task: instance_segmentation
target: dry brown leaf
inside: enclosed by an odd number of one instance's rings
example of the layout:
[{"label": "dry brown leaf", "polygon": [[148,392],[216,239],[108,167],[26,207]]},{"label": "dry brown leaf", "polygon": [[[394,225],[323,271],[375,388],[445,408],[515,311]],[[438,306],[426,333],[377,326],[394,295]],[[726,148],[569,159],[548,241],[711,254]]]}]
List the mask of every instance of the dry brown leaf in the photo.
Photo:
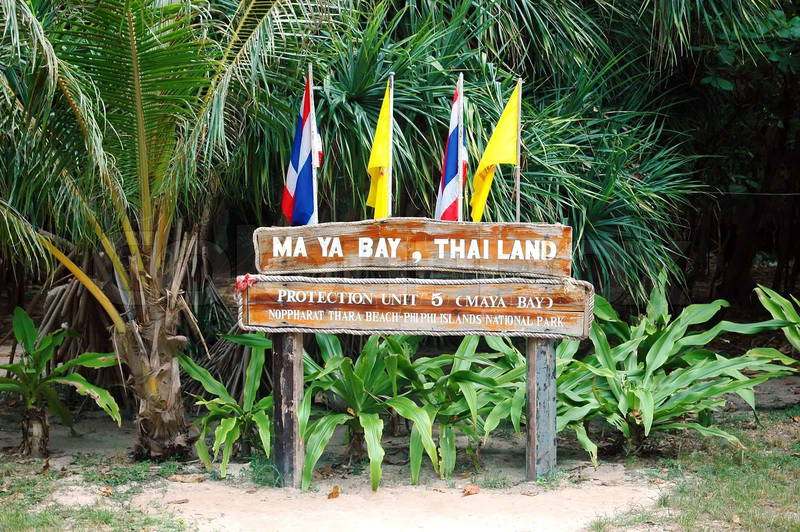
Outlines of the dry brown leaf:
[{"label": "dry brown leaf", "polygon": [[480,493],[480,488],[476,485],[466,485],[462,490],[463,496],[467,496],[474,495]]},{"label": "dry brown leaf", "polygon": [[434,488],[433,491],[441,493],[448,493],[448,490],[441,488]]},{"label": "dry brown leaf", "polygon": [[327,498],[330,499],[338,498],[340,494],[340,489],[339,485],[334,485],[329,493],[328,492]]},{"label": "dry brown leaf", "polygon": [[24,497],[24,493],[18,492],[2,498],[0,498],[0,503],[3,503],[12,501],[20,499]]},{"label": "dry brown leaf", "polygon": [[795,422],[800,423],[800,416],[792,416],[791,420],[792,419]]},{"label": "dry brown leaf", "polygon": [[188,483],[197,483],[204,482],[206,479],[205,475],[191,474],[176,474],[168,477],[168,480],[173,482]]},{"label": "dry brown leaf", "polygon": [[463,479],[467,478],[471,476],[471,473],[467,472],[466,472],[459,474],[459,478]]},{"label": "dry brown leaf", "polygon": [[254,489],[250,489],[246,490],[246,493],[251,494],[253,494],[257,492],[257,489],[253,488]]},{"label": "dry brown leaf", "polygon": [[183,498],[185,499],[179,499],[168,501],[167,504],[184,504],[189,502],[189,499]]},{"label": "dry brown leaf", "polygon": [[101,496],[107,497],[111,496],[113,493],[113,488],[109,486],[102,486],[104,487],[100,487],[98,491]]}]

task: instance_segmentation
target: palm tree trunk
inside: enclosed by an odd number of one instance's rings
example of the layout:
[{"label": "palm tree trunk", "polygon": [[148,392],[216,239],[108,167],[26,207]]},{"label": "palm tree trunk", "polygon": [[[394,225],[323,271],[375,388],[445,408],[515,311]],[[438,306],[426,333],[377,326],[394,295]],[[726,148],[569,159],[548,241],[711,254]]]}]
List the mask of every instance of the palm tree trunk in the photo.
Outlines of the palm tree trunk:
[{"label": "palm tree trunk", "polygon": [[22,431],[23,439],[20,448],[20,454],[37,458],[44,458],[48,456],[49,434],[49,426],[46,408],[34,408],[25,410],[22,421]]},{"label": "palm tree trunk", "polygon": [[190,426],[187,422],[181,397],[180,372],[175,353],[186,344],[186,337],[169,334],[164,328],[164,320],[156,320],[143,327],[134,321],[127,322],[125,334],[116,336],[117,352],[121,354],[130,370],[132,386],[139,403],[137,419],[138,438],[132,451],[136,459],[160,461],[185,457],[189,452],[196,435],[190,434]]}]

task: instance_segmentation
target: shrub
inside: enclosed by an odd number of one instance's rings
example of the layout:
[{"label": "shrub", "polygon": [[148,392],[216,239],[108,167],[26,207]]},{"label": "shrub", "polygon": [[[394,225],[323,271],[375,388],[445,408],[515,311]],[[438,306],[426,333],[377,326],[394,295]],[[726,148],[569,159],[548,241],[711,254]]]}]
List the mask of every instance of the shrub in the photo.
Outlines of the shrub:
[{"label": "shrub", "polygon": [[121,418],[118,405],[108,391],[90,383],[81,375],[71,370],[80,366],[90,368],[109,367],[118,364],[118,357],[112,353],[85,353],[48,371],[48,364],[53,358],[55,351],[69,332],[61,328],[39,339],[39,333],[29,315],[22,308],[16,307],[13,313],[12,326],[14,334],[23,351],[19,362],[0,365],[0,369],[5,370],[8,376],[0,376],[0,391],[15,393],[22,397],[24,404],[22,427],[23,440],[20,449],[21,454],[43,457],[48,455],[49,433],[48,411],[58,415],[66,425],[72,428],[74,420],[65,405],[60,401],[55,384],[62,384],[74,387],[79,394],[89,396],[121,426]]},{"label": "shrub", "polygon": [[[240,442],[241,453],[248,456],[251,445],[260,448],[266,456],[270,456],[271,428],[270,414],[273,404],[273,396],[269,395],[256,401],[257,394],[265,361],[265,350],[273,345],[262,333],[225,336],[230,340],[251,347],[250,356],[245,373],[245,383],[241,402],[234,399],[225,387],[207,371],[186,355],[179,354],[179,363],[186,373],[201,384],[206,391],[215,398],[207,400],[199,396],[193,396],[197,399],[196,404],[205,407],[208,413],[194,423],[200,427],[200,434],[195,444],[196,453],[207,469],[212,470],[212,464],[217,458],[220,448],[223,452],[220,467],[220,476],[224,478],[227,474],[227,466],[233,454],[235,443]],[[214,426],[213,458],[209,452],[205,438]]]},{"label": "shrub", "polygon": [[590,419],[601,418],[620,431],[627,444],[627,453],[639,452],[645,438],[657,431],[692,429],[703,435],[717,436],[740,445],[737,437],[710,425],[710,413],[724,405],[726,393],[737,393],[755,410],[754,386],[770,379],[790,373],[793,369],[773,362],[792,363],[791,359],[774,350],[754,349],[743,355],[728,357],[704,347],[721,333],[752,334],[785,326],[787,322],[776,320],[747,324],[722,321],[711,327],[699,330],[689,329],[706,324],[727,302],[719,300],[710,303],[689,305],[674,320],[669,313],[665,292],[665,279],[663,275],[650,296],[646,314],[628,322],[622,321],[609,303],[601,297],[596,297],[595,312],[597,319],[590,334],[593,350],[583,361],[566,355],[575,352],[577,344],[567,342],[562,350],[559,397],[563,414],[562,427],[571,426],[581,433],[580,424]]}]

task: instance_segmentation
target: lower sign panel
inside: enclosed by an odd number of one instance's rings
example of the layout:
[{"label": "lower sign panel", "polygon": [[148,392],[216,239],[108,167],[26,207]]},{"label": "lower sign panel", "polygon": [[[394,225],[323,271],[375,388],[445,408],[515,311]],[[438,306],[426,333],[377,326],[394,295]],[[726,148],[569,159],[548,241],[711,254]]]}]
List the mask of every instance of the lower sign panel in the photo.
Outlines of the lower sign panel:
[{"label": "lower sign panel", "polygon": [[266,276],[254,276],[239,280],[240,293],[240,326],[246,330],[273,332],[317,332],[359,334],[374,334],[464,335],[473,334],[512,336],[582,338],[587,337],[592,320],[593,288],[589,283],[574,280],[536,279],[429,280],[425,279],[350,279]]}]

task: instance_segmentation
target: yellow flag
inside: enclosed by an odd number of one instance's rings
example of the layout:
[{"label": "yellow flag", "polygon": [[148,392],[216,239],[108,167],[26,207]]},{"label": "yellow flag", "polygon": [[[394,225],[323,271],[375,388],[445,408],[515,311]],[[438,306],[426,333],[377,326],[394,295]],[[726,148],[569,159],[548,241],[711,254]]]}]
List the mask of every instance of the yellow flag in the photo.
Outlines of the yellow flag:
[{"label": "yellow flag", "polygon": [[520,84],[518,83],[505,107],[481,158],[473,179],[473,192],[470,202],[472,209],[472,218],[474,222],[481,222],[497,164],[519,164],[519,156],[518,152],[519,144],[520,104]]},{"label": "yellow flag", "polygon": [[392,217],[392,139],[393,107],[393,74],[387,82],[386,89],[375,132],[368,165],[368,173],[370,177],[370,188],[366,204],[374,208],[374,219]]}]

